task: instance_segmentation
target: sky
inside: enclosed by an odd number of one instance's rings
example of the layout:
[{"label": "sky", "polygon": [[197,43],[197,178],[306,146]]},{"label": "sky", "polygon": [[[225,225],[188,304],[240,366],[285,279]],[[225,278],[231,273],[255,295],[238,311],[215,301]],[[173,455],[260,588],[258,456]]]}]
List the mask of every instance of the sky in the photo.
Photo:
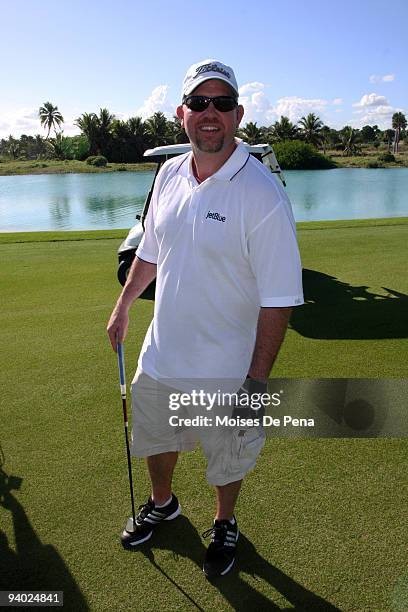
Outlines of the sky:
[{"label": "sky", "polygon": [[408,0],[307,0],[285,0],[188,1],[90,0],[40,0],[0,0],[1,29],[0,44],[0,136],[45,133],[38,120],[38,109],[46,100],[56,105],[64,117],[64,135],[80,133],[74,122],[83,112],[98,112],[103,106],[120,119],[138,115],[145,118],[160,110],[171,119],[180,100],[181,84],[189,65],[205,59],[217,59],[233,67],[240,89],[240,100],[245,110],[243,122],[256,121],[258,125],[271,125],[284,114],[294,123],[312,111],[327,125],[339,129],[345,125],[356,127],[376,124],[382,129],[390,129],[392,114],[397,111],[408,112]]}]

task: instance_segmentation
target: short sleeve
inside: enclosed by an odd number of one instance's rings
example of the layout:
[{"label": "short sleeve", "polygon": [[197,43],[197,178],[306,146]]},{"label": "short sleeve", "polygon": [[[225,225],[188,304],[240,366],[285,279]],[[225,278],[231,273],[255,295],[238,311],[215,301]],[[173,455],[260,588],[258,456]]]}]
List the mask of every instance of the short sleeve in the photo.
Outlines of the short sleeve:
[{"label": "short sleeve", "polygon": [[255,276],[258,289],[260,307],[287,307],[303,304],[302,273],[301,262],[297,242],[295,224],[289,201],[281,200],[272,211],[259,221],[249,234],[247,241],[249,259],[251,268]]}]

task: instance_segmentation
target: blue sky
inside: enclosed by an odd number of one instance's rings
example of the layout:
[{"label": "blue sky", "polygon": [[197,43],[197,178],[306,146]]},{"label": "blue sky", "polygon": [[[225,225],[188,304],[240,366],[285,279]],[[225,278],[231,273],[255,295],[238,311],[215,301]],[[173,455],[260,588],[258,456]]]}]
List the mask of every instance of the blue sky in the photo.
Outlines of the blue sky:
[{"label": "blue sky", "polygon": [[179,101],[181,82],[189,65],[205,58],[219,59],[234,67],[246,113],[245,118],[268,126],[284,114],[295,122],[303,115],[314,111],[328,125],[338,128],[347,124],[359,127],[367,123],[385,128],[391,127],[391,115],[398,110],[408,113],[408,0],[391,0],[387,3],[377,0],[307,0],[226,2],[221,0],[186,2],[157,0],[148,2],[121,0],[116,2],[67,0],[60,2],[25,0],[0,0],[2,31],[0,39],[0,136],[42,133],[37,117],[38,107],[47,100],[58,106],[65,119],[65,135],[79,132],[72,122],[83,112],[97,111],[104,106],[121,118],[138,115],[147,116],[160,109],[171,117]]}]

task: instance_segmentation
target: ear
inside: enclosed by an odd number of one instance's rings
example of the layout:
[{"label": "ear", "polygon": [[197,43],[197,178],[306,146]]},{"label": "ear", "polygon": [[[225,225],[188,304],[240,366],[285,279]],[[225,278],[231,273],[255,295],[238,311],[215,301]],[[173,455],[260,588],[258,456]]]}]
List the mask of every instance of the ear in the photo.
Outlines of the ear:
[{"label": "ear", "polygon": [[239,126],[244,115],[244,107],[241,105],[239,105],[236,110],[237,116],[237,127]]},{"label": "ear", "polygon": [[179,119],[181,123],[181,125],[184,129],[184,113],[183,106],[181,105],[179,106],[178,106],[176,110],[176,114]]}]

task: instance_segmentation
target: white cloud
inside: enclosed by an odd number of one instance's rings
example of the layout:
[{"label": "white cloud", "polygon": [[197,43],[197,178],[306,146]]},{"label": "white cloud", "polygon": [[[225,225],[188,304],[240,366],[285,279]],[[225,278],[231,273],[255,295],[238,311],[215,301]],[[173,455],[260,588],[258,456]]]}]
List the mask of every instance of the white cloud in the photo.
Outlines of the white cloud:
[{"label": "white cloud", "polygon": [[244,107],[245,111],[242,126],[251,121],[256,122],[260,126],[268,126],[279,119],[282,115],[287,116],[293,123],[297,123],[301,117],[309,113],[313,112],[321,117],[321,119],[328,104],[328,100],[318,99],[306,99],[294,96],[289,97],[285,97],[278,99],[275,105],[269,100],[264,90],[266,85],[260,82],[252,82],[243,85],[239,90],[240,96],[240,102]]},{"label": "white cloud", "polygon": [[294,96],[281,98],[277,101],[277,105],[274,107],[274,111],[279,118],[283,115],[288,117],[292,123],[296,123],[300,120],[302,116],[305,116],[310,113],[314,113],[320,116],[321,120],[328,104],[328,100],[318,99],[306,99]]},{"label": "white cloud", "polygon": [[384,76],[374,74],[369,76],[369,80],[371,83],[390,82],[394,81],[395,80],[395,76],[394,74],[382,75]]},{"label": "white cloud", "polygon": [[373,107],[384,106],[388,105],[388,101],[384,96],[380,96],[375,93],[372,93],[363,95],[359,102],[353,104],[352,107],[362,107],[360,108],[369,107]]},{"label": "white cloud", "polygon": [[[0,138],[8,138],[9,135],[19,138],[22,134],[31,135],[35,135],[39,134],[45,137],[47,132],[41,125],[38,116],[38,109],[26,108],[22,108],[9,112],[4,112],[1,114],[0,129]],[[80,133],[79,129],[74,124],[76,117],[72,116],[66,116],[64,113],[64,122],[61,127],[66,137]]]},{"label": "white cloud", "polygon": [[2,113],[1,117],[0,132],[0,137],[6,138],[11,134],[12,136],[19,137],[23,134],[32,135],[40,133],[43,131],[38,117],[38,111],[31,108],[21,108],[14,111]]},{"label": "white cloud", "polygon": [[144,102],[142,106],[136,110],[135,115],[140,117],[144,120],[151,116],[156,112],[162,111],[169,120],[175,113],[175,106],[169,102],[167,98],[168,90],[168,85],[159,85],[154,89],[150,95]]},{"label": "white cloud", "polygon": [[343,104],[343,99],[341,98],[335,98],[332,103],[334,105],[339,105]]},{"label": "white cloud", "polygon": [[263,83],[254,81],[256,82],[247,83],[239,88],[239,95],[242,96],[246,96],[250,94],[255,93],[259,91],[264,89],[265,85]]},{"label": "white cloud", "polygon": [[374,94],[370,94],[377,97],[371,99],[375,102],[370,104],[370,99],[366,100],[365,103],[360,103],[367,97],[365,96],[357,103],[352,105],[358,109],[352,113],[358,116],[349,123],[354,127],[360,128],[365,125],[377,125],[381,129],[391,129],[392,119],[392,115],[396,112],[405,112],[404,109],[392,107],[385,98]]},{"label": "white cloud", "polygon": [[267,97],[264,91],[265,84],[258,82],[252,82],[244,85],[239,89],[240,99],[240,104],[243,105],[245,112],[242,124],[243,125],[249,122],[257,122],[258,125],[268,125],[276,119],[271,102]]}]

